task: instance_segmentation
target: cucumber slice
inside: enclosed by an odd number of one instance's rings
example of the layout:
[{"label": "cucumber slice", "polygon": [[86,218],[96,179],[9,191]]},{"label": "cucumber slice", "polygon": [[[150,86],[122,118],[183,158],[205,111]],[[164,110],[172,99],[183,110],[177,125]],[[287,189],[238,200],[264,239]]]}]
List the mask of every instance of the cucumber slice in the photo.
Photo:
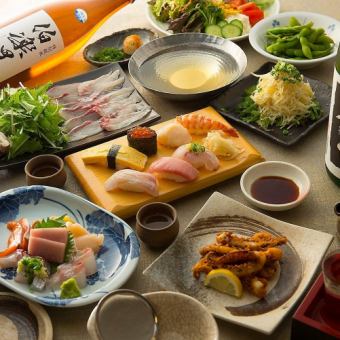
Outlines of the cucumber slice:
[{"label": "cucumber slice", "polygon": [[242,21],[238,20],[239,19],[235,19],[231,21],[228,23],[239,27],[242,31],[243,33],[243,25]]},{"label": "cucumber slice", "polygon": [[222,28],[224,26],[229,23],[225,20],[222,20],[218,22],[217,25]]},{"label": "cucumber slice", "polygon": [[230,38],[239,36],[243,33],[242,32],[241,28],[235,25],[231,24],[228,24],[223,27],[222,28],[222,36],[225,38]]},{"label": "cucumber slice", "polygon": [[211,35],[218,36],[222,37],[222,34],[221,27],[217,25],[209,25],[205,27],[205,33]]}]

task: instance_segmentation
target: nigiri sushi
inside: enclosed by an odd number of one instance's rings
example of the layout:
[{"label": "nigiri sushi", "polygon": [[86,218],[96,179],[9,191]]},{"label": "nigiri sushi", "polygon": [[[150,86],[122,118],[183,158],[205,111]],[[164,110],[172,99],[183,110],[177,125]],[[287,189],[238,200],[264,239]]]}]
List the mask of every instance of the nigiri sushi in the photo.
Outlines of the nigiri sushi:
[{"label": "nigiri sushi", "polygon": [[175,150],[172,156],[182,159],[188,162],[193,166],[198,169],[204,167],[209,171],[213,171],[218,169],[220,164],[219,160],[214,153],[207,149],[202,145],[198,143],[190,143],[181,146]]},{"label": "nigiri sushi", "polygon": [[158,177],[175,181],[176,182],[187,182],[195,180],[198,177],[199,173],[196,168],[193,167],[190,163],[179,158],[171,157],[162,157],[152,163],[147,171],[151,173],[156,173]]},{"label": "nigiri sushi", "polygon": [[165,146],[172,147],[177,147],[191,142],[192,138],[189,132],[186,128],[179,124],[175,123],[171,123],[167,125],[158,130],[158,142],[163,145]]},{"label": "nigiri sushi", "polygon": [[214,130],[221,130],[225,133],[233,137],[238,137],[238,133],[235,129],[224,124],[220,122],[200,114],[196,114],[190,113],[192,114],[188,114],[176,117],[176,121],[188,130],[191,134],[198,135],[206,135],[209,131]]},{"label": "nigiri sushi", "polygon": [[106,190],[110,191],[114,190],[118,188],[122,190],[137,192],[144,192],[154,197],[158,196],[158,186],[156,178],[153,174],[127,169],[115,172],[104,184]]},{"label": "nigiri sushi", "polygon": [[217,131],[210,131],[204,141],[204,146],[215,154],[216,156],[224,158],[229,160],[234,158],[243,151],[235,145],[235,144],[232,140],[225,138],[222,136],[223,132]]}]

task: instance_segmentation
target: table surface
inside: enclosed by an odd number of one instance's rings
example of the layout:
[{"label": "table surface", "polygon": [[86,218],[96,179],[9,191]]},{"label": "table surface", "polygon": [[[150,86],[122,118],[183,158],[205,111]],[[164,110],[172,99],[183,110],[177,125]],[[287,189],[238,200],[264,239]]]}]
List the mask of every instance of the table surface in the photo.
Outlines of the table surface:
[{"label": "table surface", "polygon": [[[325,170],[324,160],[327,126],[325,122],[295,146],[289,147],[280,146],[237,125],[238,130],[264,155],[266,160],[277,160],[290,162],[303,168],[310,178],[312,185],[310,194],[301,206],[286,212],[268,212],[267,214],[278,219],[305,227],[330,233],[334,235],[336,227],[336,220],[333,210],[334,204],[340,200],[340,190],[332,183]],[[244,204],[249,205],[240,191],[239,176],[214,186],[183,198],[172,202],[178,213],[181,231],[183,231],[193,217],[213,192],[218,191]],[[90,339],[85,326],[94,305],[81,308],[68,309],[46,308],[52,320],[54,331],[54,339]],[[91,41],[116,31],[131,27],[139,27],[152,28],[146,18],[144,10],[144,0],[137,0],[133,5],[129,5],[114,15],[96,32]],[[220,333],[220,339],[240,340],[245,339],[270,339],[281,340],[290,338],[291,318],[292,312],[270,337],[224,321],[217,320]],[[179,114],[183,114],[200,108],[208,104],[204,102],[175,103],[160,98],[141,88],[135,84],[140,92],[157,112],[161,114],[163,120],[167,120]],[[281,0],[281,12],[300,10],[321,13],[340,19],[340,0],[313,0]],[[160,290],[157,286],[142,275],[143,271],[161,252],[150,250],[141,243],[141,257],[137,269],[128,281],[123,287],[143,293]],[[89,70],[93,67],[83,61],[81,50],[79,52],[47,74],[40,77],[39,82],[64,78]],[[0,192],[15,187],[25,185],[25,180],[23,169],[0,170]],[[247,74],[255,70],[267,61],[252,49],[247,39],[238,44],[246,53],[248,60]],[[305,71],[307,75],[331,84],[334,64],[334,60]],[[64,189],[84,197],[86,196],[70,171],[68,171],[68,180]],[[136,220],[132,218],[127,221],[133,228]],[[332,247],[339,246],[339,240],[334,240]],[[0,291],[7,291],[4,287],[0,285]]]}]

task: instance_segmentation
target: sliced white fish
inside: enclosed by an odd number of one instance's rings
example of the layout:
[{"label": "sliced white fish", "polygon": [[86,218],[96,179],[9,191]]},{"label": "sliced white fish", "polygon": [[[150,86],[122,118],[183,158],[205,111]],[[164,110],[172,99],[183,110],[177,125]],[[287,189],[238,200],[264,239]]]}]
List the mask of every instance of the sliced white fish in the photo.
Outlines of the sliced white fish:
[{"label": "sliced white fish", "polygon": [[66,120],[64,124],[63,129],[66,133],[69,133],[71,130],[80,125],[85,121],[95,121],[99,119],[100,119],[100,117],[96,111],[92,110],[89,110],[84,113],[78,116],[75,116]]},{"label": "sliced white fish", "polygon": [[86,121],[70,130],[68,134],[69,140],[72,142],[77,141],[96,134],[102,131],[101,123],[98,119],[97,121]]}]

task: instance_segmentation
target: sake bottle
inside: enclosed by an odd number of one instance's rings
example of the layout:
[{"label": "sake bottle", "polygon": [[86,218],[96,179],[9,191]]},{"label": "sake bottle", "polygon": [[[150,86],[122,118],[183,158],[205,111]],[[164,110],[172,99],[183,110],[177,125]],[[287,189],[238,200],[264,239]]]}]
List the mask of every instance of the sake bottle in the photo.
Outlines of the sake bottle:
[{"label": "sake bottle", "polygon": [[326,164],[326,168],[328,173],[331,178],[336,184],[340,186],[340,46],[339,46],[337,54],[334,72],[333,84],[332,89],[332,96],[330,108],[328,131],[327,140],[325,160]]},{"label": "sake bottle", "polygon": [[[46,2],[45,6],[23,13],[0,24],[0,83],[24,70],[28,70],[21,76],[21,82],[28,78],[33,77],[45,71],[63,61],[83,45],[95,30],[99,24],[103,22],[108,16],[128,3],[128,0],[62,0],[51,3]],[[13,12],[17,13],[16,7]]]}]

